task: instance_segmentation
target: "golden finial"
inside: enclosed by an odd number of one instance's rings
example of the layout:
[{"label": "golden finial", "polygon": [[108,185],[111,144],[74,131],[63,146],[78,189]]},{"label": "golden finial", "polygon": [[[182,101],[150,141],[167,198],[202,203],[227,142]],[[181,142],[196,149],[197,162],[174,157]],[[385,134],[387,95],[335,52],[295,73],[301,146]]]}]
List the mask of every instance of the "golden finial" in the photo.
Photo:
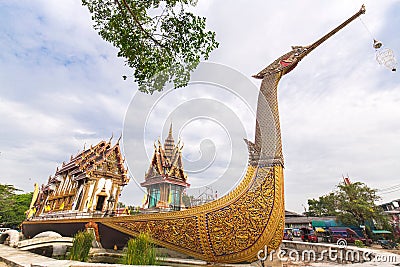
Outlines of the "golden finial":
[{"label": "golden finial", "polygon": [[108,142],[109,143],[111,144],[111,142],[113,138],[113,133],[112,131],[112,136],[110,138]]}]

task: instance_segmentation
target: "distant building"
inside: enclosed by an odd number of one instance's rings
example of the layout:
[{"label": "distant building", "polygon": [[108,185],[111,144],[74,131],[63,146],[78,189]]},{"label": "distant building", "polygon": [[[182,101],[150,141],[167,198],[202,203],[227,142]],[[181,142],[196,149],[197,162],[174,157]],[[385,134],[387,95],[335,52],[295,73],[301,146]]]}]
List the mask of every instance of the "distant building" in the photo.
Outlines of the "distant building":
[{"label": "distant building", "polygon": [[203,205],[217,199],[217,191],[214,191],[212,187],[210,186],[205,186],[203,191],[196,197],[192,196],[190,199],[190,205],[191,207]]},{"label": "distant building", "polygon": [[[285,210],[285,227],[288,228],[292,228],[313,227],[321,227],[332,226],[336,226],[336,223],[332,223],[335,221],[335,216],[313,217],[304,215],[289,211]],[[333,225],[328,225],[331,224]]]},{"label": "distant building", "polygon": [[37,210],[36,215],[41,215],[52,214],[55,212],[90,212],[113,213],[117,207],[119,197],[123,188],[129,181],[127,170],[124,165],[124,160],[121,153],[119,142],[112,146],[111,141],[102,141],[95,146],[85,150],[75,156],[71,156],[70,161],[57,168],[55,174],[49,177],[47,184],[42,186],[41,191],[36,202]]},{"label": "distant building", "polygon": [[390,202],[386,203],[380,205],[385,212],[392,211],[400,211],[400,199],[396,199],[398,200],[394,200]]},{"label": "distant building", "polygon": [[140,184],[147,189],[146,200],[144,209],[165,209],[180,210],[182,205],[182,195],[185,189],[191,185],[187,183],[187,175],[184,171],[182,159],[182,151],[183,145],[180,144],[180,140],[176,146],[174,140],[172,133],[172,124],[171,124],[168,137],[165,139],[164,148],[159,140],[154,146],[154,153],[148,170],[145,176],[145,181]]},{"label": "distant building", "polygon": [[390,202],[386,203],[380,205],[389,218],[390,222],[394,228],[394,234],[398,237],[400,237],[400,199],[397,199]]},{"label": "distant building", "polygon": [[311,225],[312,220],[308,217],[304,216],[304,215],[289,211],[285,210],[285,228],[293,228],[310,227]]}]

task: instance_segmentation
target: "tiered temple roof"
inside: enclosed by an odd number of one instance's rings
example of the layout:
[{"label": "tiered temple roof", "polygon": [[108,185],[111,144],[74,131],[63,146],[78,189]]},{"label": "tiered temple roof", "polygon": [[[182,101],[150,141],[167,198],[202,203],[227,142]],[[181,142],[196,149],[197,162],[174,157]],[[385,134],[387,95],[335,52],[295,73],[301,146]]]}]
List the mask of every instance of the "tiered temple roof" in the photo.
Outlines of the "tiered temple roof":
[{"label": "tiered temple roof", "polygon": [[90,211],[96,210],[103,211],[107,209],[115,210],[117,201],[123,187],[129,183],[128,171],[124,164],[125,160],[121,153],[119,141],[112,146],[111,139],[108,141],[101,141],[96,145],[86,149],[74,156],[71,155],[69,162],[63,162],[61,167],[57,167],[55,174],[49,177],[47,184],[43,186],[37,203],[41,212],[59,211],[63,210]]},{"label": "tiered temple roof", "polygon": [[125,169],[124,164],[125,159],[122,156],[120,149],[119,142],[118,142],[113,146],[111,146],[111,142],[101,141],[95,146],[91,146],[90,148],[83,151],[74,156],[71,155],[70,160],[67,164],[64,161],[60,169],[58,166],[54,175],[49,177],[48,185],[57,182],[57,177],[67,171],[74,179],[76,181],[86,178],[91,177],[95,174],[107,174],[120,180],[120,185],[125,185],[129,182],[129,178],[127,174],[127,169]]},{"label": "tiered temple roof", "polygon": [[175,145],[174,139],[172,135],[172,124],[171,124],[168,137],[165,139],[164,148],[159,140],[154,146],[154,152],[149,169],[148,170],[145,175],[145,181],[141,183],[141,186],[148,186],[153,184],[164,183],[166,182],[186,187],[190,186],[187,182],[187,174],[184,172],[182,158],[182,150],[183,146],[180,141]]}]

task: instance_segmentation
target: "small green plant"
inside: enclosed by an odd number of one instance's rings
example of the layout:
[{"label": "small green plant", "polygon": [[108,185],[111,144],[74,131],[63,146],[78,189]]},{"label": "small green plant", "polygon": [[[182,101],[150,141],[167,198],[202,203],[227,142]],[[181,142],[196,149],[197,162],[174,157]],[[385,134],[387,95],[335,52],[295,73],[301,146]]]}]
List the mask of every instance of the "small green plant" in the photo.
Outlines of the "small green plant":
[{"label": "small green plant", "polygon": [[122,264],[141,265],[158,265],[157,261],[155,249],[153,244],[150,239],[150,235],[147,233],[141,233],[138,237],[128,240],[127,246],[124,250],[124,255],[122,259]]},{"label": "small green plant", "polygon": [[94,239],[94,237],[92,233],[85,231],[81,231],[74,235],[73,245],[70,252],[70,260],[75,260],[85,262],[87,261],[90,248],[92,247],[92,243]]},{"label": "small green plant", "polygon": [[362,248],[365,247],[364,243],[360,240],[355,240],[355,243],[354,243],[356,247]]}]

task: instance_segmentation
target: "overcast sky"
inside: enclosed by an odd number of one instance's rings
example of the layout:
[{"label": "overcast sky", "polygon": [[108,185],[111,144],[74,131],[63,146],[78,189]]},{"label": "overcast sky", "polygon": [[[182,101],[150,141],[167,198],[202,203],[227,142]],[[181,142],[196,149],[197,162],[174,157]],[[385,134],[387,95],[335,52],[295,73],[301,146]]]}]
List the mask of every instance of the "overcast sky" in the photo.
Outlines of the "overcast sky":
[{"label": "overcast sky", "polygon": [[[242,138],[253,139],[255,102],[260,81],[250,78],[278,57],[290,50],[290,45],[308,45],[354,14],[365,3],[367,12],[318,48],[305,58],[294,71],[282,78],[279,87],[279,99],[285,170],[286,209],[301,212],[308,198],[316,198],[333,190],[344,175],[378,189],[384,189],[400,184],[400,83],[399,72],[392,72],[377,63],[372,45],[372,35],[400,57],[400,1],[391,0],[375,1],[351,1],[345,0],[323,1],[213,1],[199,0],[194,12],[207,18],[208,29],[216,31],[220,47],[211,54],[209,61],[222,68],[222,84],[212,85],[210,65],[198,75],[200,83],[194,83],[183,89],[166,91],[162,94],[151,96],[138,93],[136,84],[122,79],[122,75],[130,75],[131,71],[124,65],[124,60],[116,57],[117,50],[99,37],[93,28],[89,12],[78,0],[38,1],[17,1],[1,0],[0,8],[0,183],[10,183],[27,192],[32,190],[34,182],[45,183],[57,167],[86,146],[108,139],[114,134],[114,142],[123,131],[124,151],[133,179],[122,193],[122,202],[133,205],[140,205],[144,194],[135,181],[141,182],[153,149],[153,142],[167,134],[170,123],[173,122],[175,140],[180,136],[184,144],[183,152],[193,194],[198,194],[204,185],[210,185],[222,196],[240,181],[247,161],[247,152]],[[400,198],[400,191],[382,194],[383,202]],[[238,84],[250,88],[248,93],[234,87]]]}]

